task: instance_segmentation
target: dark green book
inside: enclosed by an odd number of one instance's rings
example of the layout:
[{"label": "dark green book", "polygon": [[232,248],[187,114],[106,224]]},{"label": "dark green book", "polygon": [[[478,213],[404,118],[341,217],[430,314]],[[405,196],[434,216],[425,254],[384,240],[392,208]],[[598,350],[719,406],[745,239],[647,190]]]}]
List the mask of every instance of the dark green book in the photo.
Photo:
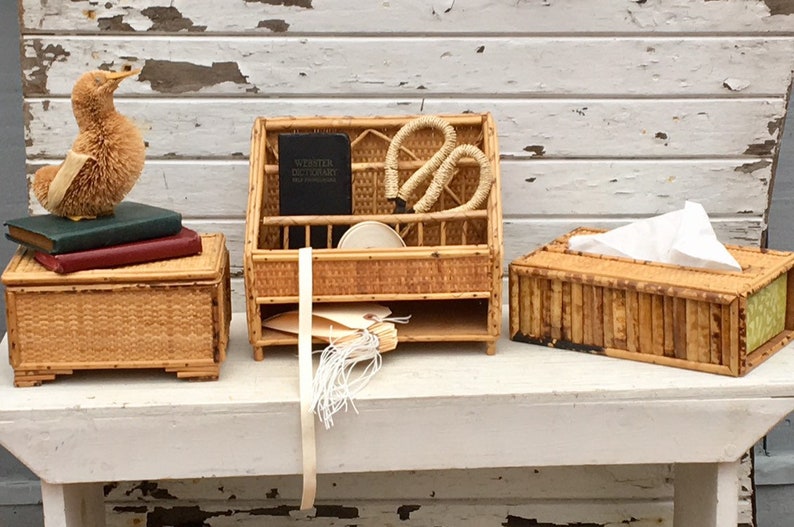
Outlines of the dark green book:
[{"label": "dark green book", "polygon": [[178,233],[182,227],[182,218],[180,213],[167,209],[135,202],[126,201],[119,204],[112,215],[89,220],[76,221],[50,214],[22,217],[6,221],[7,232],[6,236],[9,240],[34,249],[51,254],[60,254],[112,246],[142,240],[172,235]]}]

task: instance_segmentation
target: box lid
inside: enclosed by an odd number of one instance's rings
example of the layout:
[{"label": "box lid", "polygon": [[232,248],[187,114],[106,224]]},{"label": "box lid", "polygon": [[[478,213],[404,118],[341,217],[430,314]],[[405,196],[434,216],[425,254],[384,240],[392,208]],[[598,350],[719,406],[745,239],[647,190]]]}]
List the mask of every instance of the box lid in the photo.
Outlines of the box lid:
[{"label": "box lid", "polygon": [[138,283],[159,282],[180,282],[190,280],[214,280],[221,276],[225,263],[225,237],[219,233],[202,234],[202,252],[197,255],[113,268],[88,270],[65,274],[60,274],[47,270],[34,260],[33,251],[20,247],[12,258],[2,276],[2,282],[7,286],[90,284]]},{"label": "box lid", "polygon": [[602,286],[625,288],[650,293],[700,299],[727,304],[738,296],[747,296],[763,288],[783,273],[794,267],[794,253],[739,246],[725,245],[728,250],[742,267],[743,272],[718,271],[569,251],[568,240],[573,235],[604,232],[596,229],[580,228],[565,235],[529,254],[518,258],[511,263],[511,269],[524,274],[528,274]]}]

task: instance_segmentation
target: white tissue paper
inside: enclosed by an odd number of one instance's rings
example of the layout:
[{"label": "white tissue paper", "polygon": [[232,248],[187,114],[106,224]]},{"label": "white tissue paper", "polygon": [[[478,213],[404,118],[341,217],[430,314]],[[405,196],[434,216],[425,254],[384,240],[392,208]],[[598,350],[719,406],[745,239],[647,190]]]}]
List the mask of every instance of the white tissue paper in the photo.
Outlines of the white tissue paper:
[{"label": "white tissue paper", "polygon": [[572,236],[569,241],[569,250],[694,267],[730,271],[741,271],[741,267],[724,246],[717,239],[705,210],[699,203],[686,201],[683,209],[639,221],[599,234]]}]

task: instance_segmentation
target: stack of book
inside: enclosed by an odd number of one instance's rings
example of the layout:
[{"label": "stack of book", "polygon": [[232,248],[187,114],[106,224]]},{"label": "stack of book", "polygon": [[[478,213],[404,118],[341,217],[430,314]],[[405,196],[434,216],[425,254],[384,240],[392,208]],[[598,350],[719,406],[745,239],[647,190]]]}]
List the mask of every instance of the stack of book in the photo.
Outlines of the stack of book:
[{"label": "stack of book", "polygon": [[7,238],[35,251],[34,258],[45,268],[58,273],[69,273],[82,270],[115,267],[193,255],[201,252],[201,239],[198,233],[182,226],[181,214],[171,210],[135,202],[126,201],[119,204],[112,215],[90,220],[75,221],[49,214],[16,218],[5,222]]}]

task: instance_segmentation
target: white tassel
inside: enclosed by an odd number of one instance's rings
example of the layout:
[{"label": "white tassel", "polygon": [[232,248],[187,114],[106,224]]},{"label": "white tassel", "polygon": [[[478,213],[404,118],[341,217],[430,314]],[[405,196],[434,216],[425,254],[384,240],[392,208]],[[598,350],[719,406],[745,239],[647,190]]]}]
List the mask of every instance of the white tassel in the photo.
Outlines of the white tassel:
[{"label": "white tassel", "polygon": [[342,410],[347,411],[350,406],[358,414],[353,400],[382,367],[382,352],[393,350],[397,344],[396,330],[393,324],[379,321],[368,328],[347,336],[333,340],[320,354],[319,364],[313,380],[313,394],[311,408],[326,428],[330,429],[334,424],[333,415]]}]

